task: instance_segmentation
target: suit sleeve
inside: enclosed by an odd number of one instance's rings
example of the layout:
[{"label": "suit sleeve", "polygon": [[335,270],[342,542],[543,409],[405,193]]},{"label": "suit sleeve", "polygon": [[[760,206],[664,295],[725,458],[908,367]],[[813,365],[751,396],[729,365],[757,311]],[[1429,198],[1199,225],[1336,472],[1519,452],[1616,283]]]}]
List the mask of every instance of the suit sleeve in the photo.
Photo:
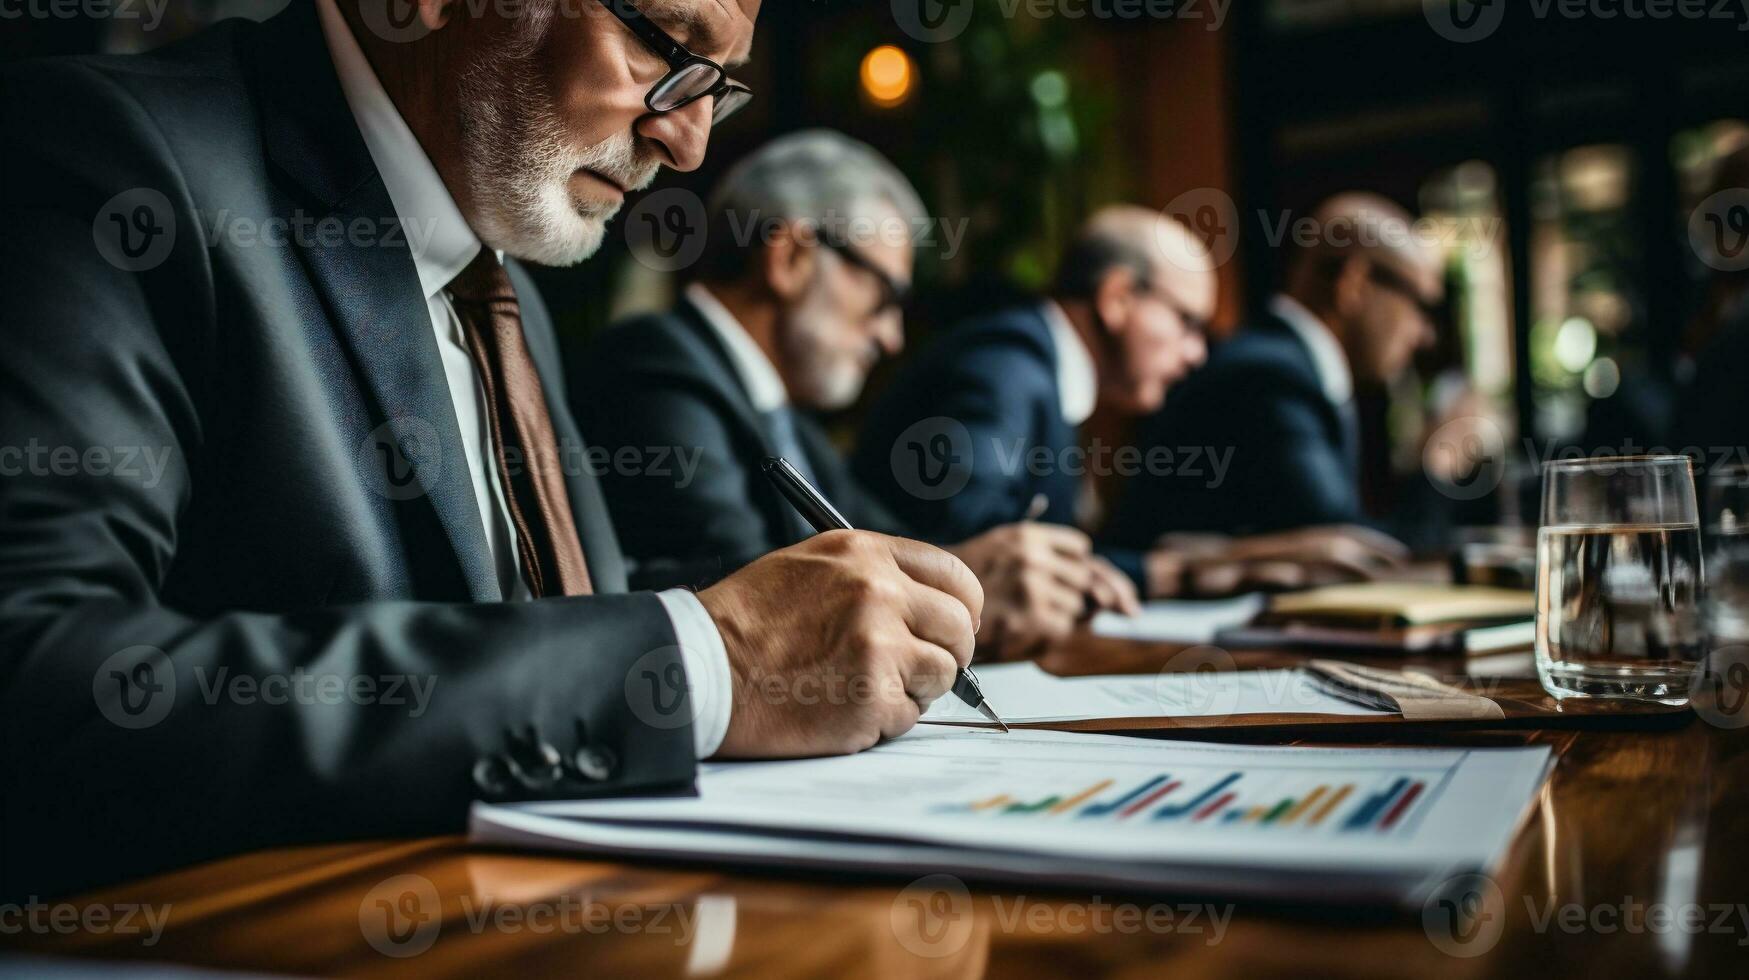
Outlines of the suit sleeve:
[{"label": "suit sleeve", "polygon": [[[5,131],[14,135],[0,189],[10,227],[0,246],[0,467],[0,686],[1,895],[54,894],[267,844],[460,831],[475,789],[476,764],[515,758],[510,732],[529,734],[564,757],[593,747],[599,777],[585,792],[611,793],[688,783],[695,768],[692,732],[671,694],[642,697],[637,677],[680,670],[672,627],[654,595],[608,596],[490,605],[389,601],[291,612],[178,608],[165,594],[178,559],[180,529],[227,467],[249,465],[233,440],[226,454],[206,442],[217,421],[201,414],[224,368],[207,360],[215,317],[212,278],[188,189],[148,115],[113,83],[82,67],[47,70],[47,87],[0,76]],[[150,189],[165,202],[151,220],[174,219],[181,231],[155,266],[129,270],[94,247],[94,219],[115,194]],[[128,479],[91,464],[91,453],[120,446],[161,454],[162,470]],[[576,787],[523,787],[508,796],[578,795]]]},{"label": "suit sleeve", "polygon": [[624,359],[604,356],[592,360],[591,368],[613,363],[614,378],[593,372],[584,415],[587,436],[611,455],[629,446],[645,454],[656,451],[673,453],[674,466],[631,470],[609,466],[602,479],[609,506],[628,553],[637,563],[633,583],[644,587],[705,585],[790,542],[774,540],[761,515],[751,505],[765,478],[746,461],[759,458],[751,448],[739,448],[712,396],[654,371],[640,371]]},{"label": "suit sleeve", "polygon": [[[888,392],[883,421],[874,440],[859,446],[858,471],[871,487],[878,487],[887,504],[921,534],[938,541],[957,542],[1023,517],[1028,504],[1023,469],[1031,440],[1037,375],[1043,368],[1025,354],[1008,346],[979,347],[934,370],[927,382],[927,394],[907,385]],[[931,413],[924,418],[902,402],[928,397]],[[945,461],[932,449],[936,445],[951,447]]]}]

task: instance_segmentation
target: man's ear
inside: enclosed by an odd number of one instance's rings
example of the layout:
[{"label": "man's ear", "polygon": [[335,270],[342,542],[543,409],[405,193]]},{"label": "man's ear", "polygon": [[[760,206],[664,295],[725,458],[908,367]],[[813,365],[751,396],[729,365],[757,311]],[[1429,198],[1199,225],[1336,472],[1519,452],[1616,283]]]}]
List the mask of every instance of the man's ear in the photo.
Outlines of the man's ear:
[{"label": "man's ear", "polygon": [[1093,306],[1101,322],[1107,331],[1113,334],[1122,333],[1130,319],[1129,315],[1135,301],[1135,270],[1122,266],[1116,266],[1107,271],[1100,280],[1093,296]]},{"label": "man's ear", "polygon": [[791,301],[800,297],[812,282],[816,273],[817,249],[811,247],[812,236],[792,222],[785,222],[776,226],[761,250],[760,269],[765,286],[782,301]]},{"label": "man's ear", "polygon": [[1370,260],[1356,255],[1343,259],[1331,284],[1331,299],[1333,307],[1339,316],[1346,318],[1354,317],[1363,309],[1372,288]]},{"label": "man's ear", "polygon": [[[448,23],[453,13],[456,0],[411,0],[417,4],[420,21],[428,31],[436,31]],[[403,0],[388,0],[392,3]]]}]

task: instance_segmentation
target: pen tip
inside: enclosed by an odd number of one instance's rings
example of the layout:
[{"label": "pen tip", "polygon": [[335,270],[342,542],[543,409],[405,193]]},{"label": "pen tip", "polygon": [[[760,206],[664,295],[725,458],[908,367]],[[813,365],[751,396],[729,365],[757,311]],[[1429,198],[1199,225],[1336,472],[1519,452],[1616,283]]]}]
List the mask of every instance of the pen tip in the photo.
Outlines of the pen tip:
[{"label": "pen tip", "polygon": [[991,722],[998,726],[1002,732],[1006,733],[1010,732],[1009,727],[1003,721],[994,711],[987,702],[983,702],[978,705],[978,709],[981,714]]}]

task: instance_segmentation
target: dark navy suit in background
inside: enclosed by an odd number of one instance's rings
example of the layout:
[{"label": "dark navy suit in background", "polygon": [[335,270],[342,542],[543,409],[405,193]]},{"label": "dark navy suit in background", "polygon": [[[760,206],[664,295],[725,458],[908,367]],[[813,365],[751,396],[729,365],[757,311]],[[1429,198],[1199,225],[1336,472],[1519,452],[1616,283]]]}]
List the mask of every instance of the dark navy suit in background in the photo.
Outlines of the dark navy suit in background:
[{"label": "dark navy suit in background", "polygon": [[[1024,518],[1035,495],[1043,494],[1048,502],[1042,521],[1073,526],[1081,476],[1060,463],[1080,445],[1076,428],[1063,417],[1057,367],[1059,355],[1041,306],[1029,304],[974,319],[951,330],[905,366],[871,409],[859,438],[852,466],[859,481],[909,524],[932,539],[957,541]],[[1139,584],[1142,578],[1140,554],[1115,549],[1104,555]],[[1041,448],[1049,464],[1036,466],[1030,459]]]},{"label": "dark navy suit in background", "polygon": [[1325,395],[1310,350],[1286,322],[1268,315],[1243,330],[1213,352],[1206,366],[1175,386],[1162,410],[1139,427],[1136,440],[1143,452],[1161,446],[1231,455],[1226,473],[1217,481],[1205,465],[1198,474],[1146,473],[1125,483],[1103,538],[1115,545],[1142,548],[1167,532],[1253,533],[1305,526],[1362,522],[1357,470],[1357,429]]}]

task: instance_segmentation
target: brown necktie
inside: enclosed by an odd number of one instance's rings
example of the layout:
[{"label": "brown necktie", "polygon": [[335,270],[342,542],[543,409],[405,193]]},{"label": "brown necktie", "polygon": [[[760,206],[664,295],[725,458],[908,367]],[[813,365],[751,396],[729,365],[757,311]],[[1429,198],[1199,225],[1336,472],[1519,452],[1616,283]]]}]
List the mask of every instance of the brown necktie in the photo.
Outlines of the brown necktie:
[{"label": "brown necktie", "polygon": [[[591,594],[592,586],[568,499],[555,435],[541,381],[526,345],[518,302],[505,268],[490,249],[485,248],[448,287],[481,380],[499,476],[517,538],[522,573],[534,597]],[[509,462],[512,451],[520,457],[521,465],[513,468]]]}]

